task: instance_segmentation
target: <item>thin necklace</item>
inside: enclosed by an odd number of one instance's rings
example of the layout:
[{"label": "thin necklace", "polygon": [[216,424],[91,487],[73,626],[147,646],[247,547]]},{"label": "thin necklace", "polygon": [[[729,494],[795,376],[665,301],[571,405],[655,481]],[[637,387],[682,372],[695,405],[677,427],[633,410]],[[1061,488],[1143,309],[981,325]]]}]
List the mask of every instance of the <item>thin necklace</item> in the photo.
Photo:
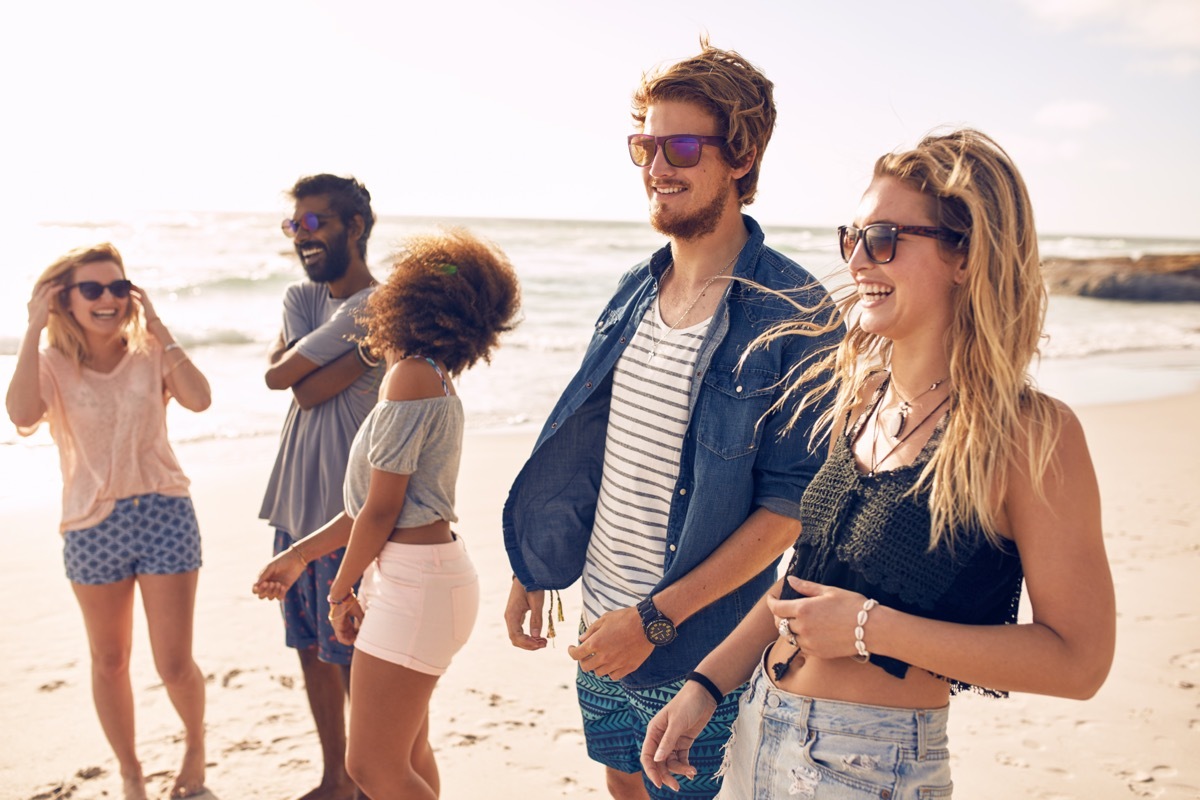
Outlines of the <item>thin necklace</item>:
[{"label": "thin necklace", "polygon": [[[741,248],[720,271],[709,278],[696,296],[677,320],[667,328],[661,337],[655,336],[658,328],[658,320],[661,316],[661,307],[657,308],[652,318],[653,322],[650,332],[652,346],[645,363],[650,363],[656,355],[658,347],[676,328],[687,317],[715,280],[720,277],[730,268],[740,255]],[[660,287],[662,281],[673,268],[673,260],[657,283]]]},{"label": "thin necklace", "polygon": [[894,432],[887,435],[895,442],[899,440],[905,428],[906,422],[913,409],[912,404],[927,394],[935,390],[948,379],[948,376],[934,382],[926,389],[910,399],[905,399],[900,393],[894,381],[890,385],[901,402],[898,408],[898,415]]},{"label": "thin necklace", "polygon": [[868,477],[875,478],[878,466],[886,462],[889,457],[928,420],[934,416],[949,400],[948,395],[928,414],[921,418],[920,422],[916,425],[887,451],[882,458],[876,459],[878,441],[879,423],[879,413],[881,406],[876,407],[876,423],[873,429],[870,452],[871,460]]}]

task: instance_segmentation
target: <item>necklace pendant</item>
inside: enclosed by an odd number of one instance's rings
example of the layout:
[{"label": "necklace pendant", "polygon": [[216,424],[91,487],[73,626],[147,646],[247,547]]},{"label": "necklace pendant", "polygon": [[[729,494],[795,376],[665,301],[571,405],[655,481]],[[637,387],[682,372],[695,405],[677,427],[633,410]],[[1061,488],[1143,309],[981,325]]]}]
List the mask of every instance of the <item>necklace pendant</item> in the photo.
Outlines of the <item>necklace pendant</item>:
[{"label": "necklace pendant", "polygon": [[899,439],[902,435],[904,431],[908,417],[912,409],[911,405],[906,400],[899,405],[897,418],[894,432],[889,434],[890,438],[894,441]]}]

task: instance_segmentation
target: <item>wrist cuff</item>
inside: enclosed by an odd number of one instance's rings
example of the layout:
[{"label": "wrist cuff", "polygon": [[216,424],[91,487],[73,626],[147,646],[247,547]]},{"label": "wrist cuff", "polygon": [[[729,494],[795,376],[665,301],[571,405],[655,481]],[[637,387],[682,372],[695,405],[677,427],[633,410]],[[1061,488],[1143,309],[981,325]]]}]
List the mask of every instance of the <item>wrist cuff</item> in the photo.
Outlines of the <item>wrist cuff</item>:
[{"label": "wrist cuff", "polygon": [[692,671],[686,676],[686,680],[696,682],[708,691],[718,706],[720,705],[724,698],[724,696],[714,682],[702,673],[696,671]]}]

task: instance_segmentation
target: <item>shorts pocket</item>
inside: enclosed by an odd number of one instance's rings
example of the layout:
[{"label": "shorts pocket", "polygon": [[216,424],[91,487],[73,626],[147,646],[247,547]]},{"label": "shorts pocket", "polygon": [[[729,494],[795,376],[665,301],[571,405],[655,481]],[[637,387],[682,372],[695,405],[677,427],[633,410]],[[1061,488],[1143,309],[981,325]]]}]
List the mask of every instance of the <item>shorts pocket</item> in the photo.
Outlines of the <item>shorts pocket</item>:
[{"label": "shorts pocket", "polygon": [[953,783],[942,787],[931,787],[923,786],[918,789],[917,794],[919,800],[940,800],[946,798],[951,798],[953,793]]},{"label": "shorts pocket", "polygon": [[822,781],[829,781],[864,793],[862,797],[890,796],[894,791],[897,766],[900,760],[900,749],[896,744],[865,737],[818,730],[813,730],[802,753],[803,758],[817,773]]}]

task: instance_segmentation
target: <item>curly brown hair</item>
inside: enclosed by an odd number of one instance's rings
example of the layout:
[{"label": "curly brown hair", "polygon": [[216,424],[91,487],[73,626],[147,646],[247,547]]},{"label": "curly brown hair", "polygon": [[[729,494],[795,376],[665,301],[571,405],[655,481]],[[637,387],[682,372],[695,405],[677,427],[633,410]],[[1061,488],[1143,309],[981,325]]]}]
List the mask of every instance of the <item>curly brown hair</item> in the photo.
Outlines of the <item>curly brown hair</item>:
[{"label": "curly brown hair", "polygon": [[462,228],[444,228],[440,233],[414,236],[404,241],[387,282],[373,292],[360,318],[367,332],[362,341],[365,347],[378,354],[394,351],[408,355],[422,355],[438,360],[455,376],[481,359],[488,363],[501,334],[513,329],[520,302],[520,288],[511,262],[499,248]]}]

